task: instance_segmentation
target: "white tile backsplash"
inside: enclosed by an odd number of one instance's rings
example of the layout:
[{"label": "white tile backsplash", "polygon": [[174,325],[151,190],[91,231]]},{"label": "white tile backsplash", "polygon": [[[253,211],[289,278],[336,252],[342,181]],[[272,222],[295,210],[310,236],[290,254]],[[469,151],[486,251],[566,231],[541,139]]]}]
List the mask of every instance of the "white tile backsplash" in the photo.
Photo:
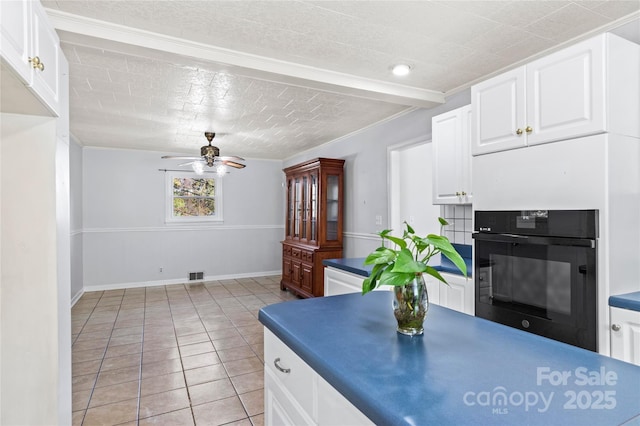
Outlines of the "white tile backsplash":
[{"label": "white tile backsplash", "polygon": [[441,216],[450,224],[444,228],[444,234],[452,243],[472,245],[472,240],[471,235],[473,231],[472,216],[472,205],[443,205],[441,208]]}]

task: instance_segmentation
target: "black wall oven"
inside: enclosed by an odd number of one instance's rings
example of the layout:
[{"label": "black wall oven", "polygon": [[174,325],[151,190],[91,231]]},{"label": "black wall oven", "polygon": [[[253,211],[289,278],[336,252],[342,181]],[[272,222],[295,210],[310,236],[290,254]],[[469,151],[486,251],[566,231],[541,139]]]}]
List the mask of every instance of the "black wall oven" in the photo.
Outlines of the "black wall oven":
[{"label": "black wall oven", "polygon": [[473,237],[475,241],[474,276],[475,286],[475,310],[477,316],[597,352],[597,283],[596,266],[597,260],[598,214],[597,210],[536,210],[532,211],[476,211]]}]

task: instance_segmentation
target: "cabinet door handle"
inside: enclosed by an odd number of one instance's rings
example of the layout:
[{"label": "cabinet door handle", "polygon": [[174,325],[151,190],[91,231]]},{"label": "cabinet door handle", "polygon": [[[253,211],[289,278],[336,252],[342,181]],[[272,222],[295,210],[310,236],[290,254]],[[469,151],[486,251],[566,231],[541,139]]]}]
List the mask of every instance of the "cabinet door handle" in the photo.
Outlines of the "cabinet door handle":
[{"label": "cabinet door handle", "polygon": [[613,331],[617,331],[616,332],[620,330],[621,328],[621,326],[617,324],[613,324],[611,327]]},{"label": "cabinet door handle", "polygon": [[462,194],[460,192],[456,192],[455,194],[456,196],[460,196]]},{"label": "cabinet door handle", "polygon": [[468,194],[464,191],[462,191],[461,194],[462,196],[466,196]]},{"label": "cabinet door handle", "polygon": [[518,136],[522,135],[523,131],[522,129],[518,128],[516,131],[516,133]]},{"label": "cabinet door handle", "polygon": [[31,64],[34,69],[38,69],[41,71],[45,70],[44,69],[44,64],[43,64],[38,56],[36,56],[32,58],[30,57],[28,60]]},{"label": "cabinet door handle", "polygon": [[280,359],[281,358],[276,358],[274,361],[274,365],[276,368],[278,370],[283,373],[288,374],[292,371],[288,368],[284,368],[279,365]]},{"label": "cabinet door handle", "polygon": [[527,126],[525,129],[526,133],[530,134],[530,132],[531,134],[533,130],[531,126]]}]

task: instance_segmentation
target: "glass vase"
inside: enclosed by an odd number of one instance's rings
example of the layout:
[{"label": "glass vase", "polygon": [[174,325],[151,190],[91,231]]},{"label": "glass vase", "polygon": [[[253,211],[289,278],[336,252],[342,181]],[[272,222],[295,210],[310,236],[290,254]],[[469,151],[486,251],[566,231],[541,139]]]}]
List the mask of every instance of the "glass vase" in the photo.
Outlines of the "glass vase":
[{"label": "glass vase", "polygon": [[395,286],[393,289],[394,294],[393,305],[394,314],[397,321],[397,331],[402,334],[413,336],[423,334],[424,329],[423,325],[429,306],[427,288],[422,274],[416,274],[414,278],[410,283],[400,286]]}]

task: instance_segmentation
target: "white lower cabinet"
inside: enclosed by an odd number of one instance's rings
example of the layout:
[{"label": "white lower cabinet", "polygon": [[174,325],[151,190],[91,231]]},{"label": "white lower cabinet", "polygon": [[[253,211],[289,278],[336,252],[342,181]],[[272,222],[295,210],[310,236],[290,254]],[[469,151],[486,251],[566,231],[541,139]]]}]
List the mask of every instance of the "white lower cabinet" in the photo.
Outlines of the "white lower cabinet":
[{"label": "white lower cabinet", "polygon": [[465,276],[454,274],[447,274],[443,273],[442,275],[449,285],[441,283],[440,288],[440,297],[441,305],[457,311],[471,315],[475,315],[474,284],[473,279],[464,277]]},{"label": "white lower cabinet", "polygon": [[[324,296],[328,296],[352,293],[362,293],[362,284],[365,278],[364,276],[344,271],[329,267],[325,267],[324,274]],[[374,290],[377,291],[388,291],[392,288],[388,286],[380,286]]]},{"label": "white lower cabinet", "polygon": [[339,425],[372,425],[373,423],[279,339],[272,332],[265,328],[264,335],[265,382],[264,386],[265,422],[266,426]]},{"label": "white lower cabinet", "polygon": [[336,295],[359,292],[362,292],[362,283],[365,277],[355,274],[346,272],[330,267],[326,267],[324,273],[324,296],[329,296]]},{"label": "white lower cabinet", "polygon": [[466,278],[462,275],[446,273],[441,273],[442,277],[447,281],[448,285],[441,282],[431,276],[425,275],[430,303],[436,304],[454,310],[471,315],[475,315],[475,292],[473,278]]},{"label": "white lower cabinet", "polygon": [[640,312],[620,308],[610,307],[611,339],[611,356],[617,359],[638,365],[640,365]]}]

